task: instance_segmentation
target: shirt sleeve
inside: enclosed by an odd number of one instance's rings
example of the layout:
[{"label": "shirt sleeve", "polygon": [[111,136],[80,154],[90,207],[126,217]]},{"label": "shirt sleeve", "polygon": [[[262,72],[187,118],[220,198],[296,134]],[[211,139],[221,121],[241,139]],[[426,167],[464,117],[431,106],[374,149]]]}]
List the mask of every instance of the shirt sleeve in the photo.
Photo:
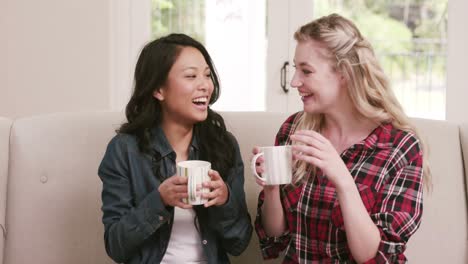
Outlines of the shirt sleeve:
[{"label": "shirt sleeve", "polygon": [[245,196],[244,187],[244,167],[238,144],[234,136],[230,135],[235,147],[235,166],[229,170],[229,174],[226,178],[226,183],[229,190],[229,196],[228,200],[224,205],[209,207],[208,212],[210,217],[211,225],[216,230],[223,248],[230,254],[236,256],[241,254],[248,246],[252,235],[253,229],[250,216],[248,212]]},{"label": "shirt sleeve", "polygon": [[403,253],[406,248],[406,244],[412,234],[414,234],[420,225],[423,207],[423,199],[422,176],[423,172],[422,163],[422,154],[416,142],[412,148],[408,150],[406,157],[410,156],[406,164],[396,171],[395,176],[391,177],[389,181],[377,195],[376,202],[371,218],[379,229],[381,240],[376,257],[365,262],[366,264],[377,263],[405,263],[406,259]]},{"label": "shirt sleeve", "polygon": [[123,137],[118,134],[109,144],[98,171],[99,176],[103,182],[102,199],[103,222],[105,227],[105,232],[104,237],[106,250],[109,256],[116,262],[125,262],[137,252],[142,243],[162,225],[170,220],[171,214],[163,204],[157,188],[151,192],[136,206],[134,204],[129,175],[130,171],[129,166],[130,153]]}]

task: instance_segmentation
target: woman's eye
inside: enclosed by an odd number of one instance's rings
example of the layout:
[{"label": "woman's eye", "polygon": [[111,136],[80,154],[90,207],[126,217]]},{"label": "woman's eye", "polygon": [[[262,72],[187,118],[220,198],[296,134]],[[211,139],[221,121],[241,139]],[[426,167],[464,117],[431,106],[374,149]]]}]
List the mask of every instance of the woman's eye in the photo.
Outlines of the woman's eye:
[{"label": "woman's eye", "polygon": [[311,71],[307,70],[302,70],[304,74],[309,75],[307,74],[313,73]]},{"label": "woman's eye", "polygon": [[187,75],[186,78],[190,78],[191,79],[196,78],[196,75]]},{"label": "woman's eye", "polygon": [[211,78],[212,74],[211,76],[211,73],[209,73],[205,75],[207,76],[205,77]]}]

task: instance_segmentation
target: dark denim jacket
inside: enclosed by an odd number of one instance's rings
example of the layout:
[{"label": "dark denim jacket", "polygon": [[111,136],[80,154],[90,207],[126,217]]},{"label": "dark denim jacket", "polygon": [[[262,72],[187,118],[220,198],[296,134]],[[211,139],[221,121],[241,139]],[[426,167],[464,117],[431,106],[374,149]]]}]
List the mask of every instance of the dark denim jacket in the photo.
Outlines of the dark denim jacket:
[{"label": "dark denim jacket", "polygon": [[[103,221],[105,228],[104,240],[107,253],[115,262],[134,264],[157,263],[161,261],[169,242],[174,212],[173,207],[167,207],[163,205],[158,189],[161,181],[153,173],[153,164],[149,155],[142,155],[138,148],[135,137],[127,134],[117,134],[110,142],[100,166],[98,173],[103,183],[102,198]],[[252,227],[246,204],[243,186],[244,182],[243,164],[237,142],[232,135],[236,148],[235,165],[224,178],[229,189],[229,200],[222,206],[215,206],[207,208],[200,207],[199,211],[204,209],[207,217],[199,218],[201,234],[201,241],[208,263],[230,263],[227,254],[238,255],[242,253],[249,244],[252,233]],[[176,173],[175,159],[176,155],[167,140],[161,128],[157,127],[153,129],[154,140],[151,147],[161,155],[159,170],[162,181]],[[189,159],[196,159],[200,156],[197,142],[197,138],[194,134],[189,151]]]}]

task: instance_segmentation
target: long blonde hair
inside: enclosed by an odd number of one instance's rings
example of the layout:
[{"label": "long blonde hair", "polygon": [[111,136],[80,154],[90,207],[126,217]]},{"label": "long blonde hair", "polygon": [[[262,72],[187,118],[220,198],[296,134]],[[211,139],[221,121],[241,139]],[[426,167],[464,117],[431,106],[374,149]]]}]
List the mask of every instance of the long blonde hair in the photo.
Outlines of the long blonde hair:
[{"label": "long blonde hair", "polygon": [[[302,26],[295,32],[294,37],[298,42],[313,40],[323,43],[328,49],[330,62],[336,63],[335,67],[348,81],[348,92],[352,102],[359,113],[378,124],[390,122],[397,128],[414,133],[419,140],[423,153],[423,178],[426,187],[430,190],[431,180],[431,175],[428,163],[426,144],[401,107],[392,90],[388,79],[375,56],[372,46],[362,35],[353,22],[337,14],[333,14],[319,18]],[[324,123],[324,118],[322,114],[311,114],[305,113],[299,118],[296,129],[306,129],[320,131]],[[295,182],[301,182],[310,168],[304,161],[296,161]]]}]

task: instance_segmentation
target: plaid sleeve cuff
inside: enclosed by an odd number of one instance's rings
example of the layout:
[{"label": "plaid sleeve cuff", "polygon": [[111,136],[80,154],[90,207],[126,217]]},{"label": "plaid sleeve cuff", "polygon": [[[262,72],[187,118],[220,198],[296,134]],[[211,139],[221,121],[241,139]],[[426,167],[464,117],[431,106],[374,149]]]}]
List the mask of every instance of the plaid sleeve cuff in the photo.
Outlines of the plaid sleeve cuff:
[{"label": "plaid sleeve cuff", "polygon": [[285,231],[282,235],[273,237],[266,237],[259,239],[260,241],[260,246],[263,258],[266,260],[267,259],[271,259],[276,258],[278,257],[280,252],[284,251],[288,244],[290,239],[290,235],[289,231]]},{"label": "plaid sleeve cuff", "polygon": [[403,253],[406,248],[405,242],[397,242],[389,241],[385,233],[379,228],[379,231],[381,235],[381,241],[379,245],[377,253],[375,257],[363,263],[366,264],[371,264],[392,263],[406,263],[406,258]]}]

